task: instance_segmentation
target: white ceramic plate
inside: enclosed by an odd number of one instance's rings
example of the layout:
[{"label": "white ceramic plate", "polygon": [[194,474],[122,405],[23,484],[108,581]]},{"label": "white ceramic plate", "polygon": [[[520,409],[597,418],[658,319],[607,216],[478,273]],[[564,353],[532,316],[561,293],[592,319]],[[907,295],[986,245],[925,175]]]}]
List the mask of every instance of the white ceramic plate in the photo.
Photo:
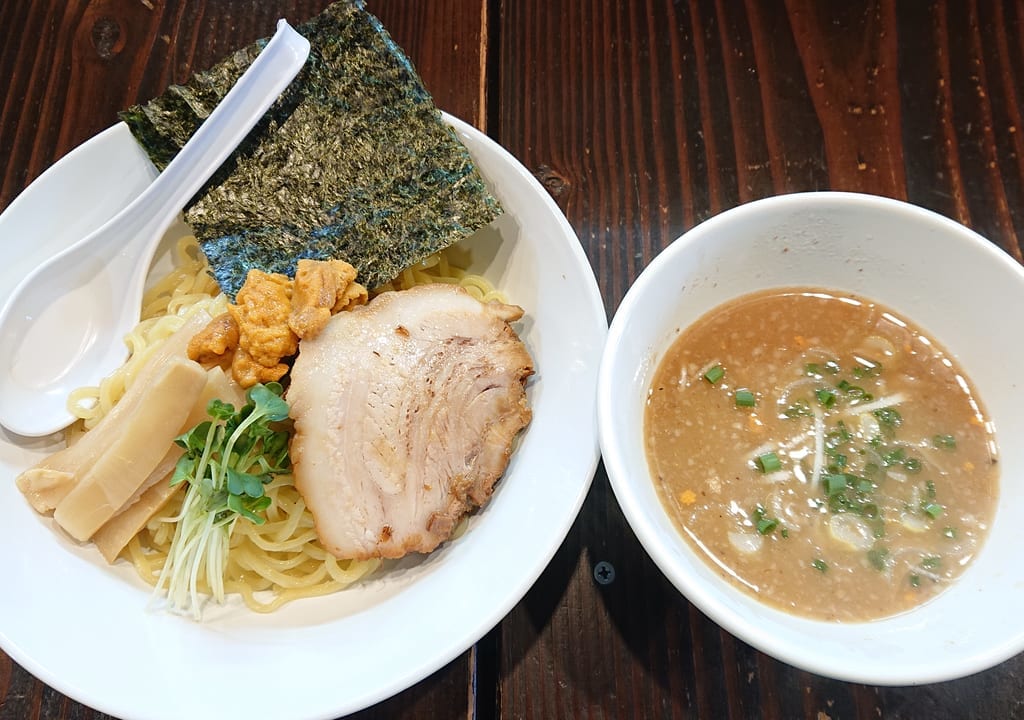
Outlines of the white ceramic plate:
[{"label": "white ceramic plate", "polygon": [[[421,561],[407,560],[346,591],[331,596],[295,602],[268,616],[252,613],[239,602],[208,612],[204,623],[147,609],[149,590],[124,562],[109,567],[92,546],[78,546],[53,530],[50,519],[35,515],[14,485],[15,475],[55,448],[55,438],[31,440],[0,434],[0,645],[16,662],[59,691],[106,713],[132,719],[233,718],[280,720],[335,717],[361,709],[407,688],[455,658],[491,629],[527,592],[564,539],[584,499],[598,461],[595,406],[596,373],[608,326],[593,273],[572,229],[540,184],[507,152],[464,122],[445,116],[474,157],[507,214],[473,240],[473,264],[527,312],[518,328],[539,369],[527,388],[535,415],[492,499],[463,536]],[[0,216],[0,240],[6,261],[0,268],[0,299],[66,236],[81,237],[128,203],[156,174],[122,123],[91,139],[48,170]]]}]

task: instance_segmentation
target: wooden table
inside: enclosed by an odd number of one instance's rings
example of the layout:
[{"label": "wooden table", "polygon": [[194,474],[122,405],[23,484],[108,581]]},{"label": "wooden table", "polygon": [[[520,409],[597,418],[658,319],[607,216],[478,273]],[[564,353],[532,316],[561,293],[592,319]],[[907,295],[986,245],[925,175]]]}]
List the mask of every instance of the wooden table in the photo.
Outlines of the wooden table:
[{"label": "wooden table", "polygon": [[[540,178],[575,228],[596,272],[609,317],[640,270],[677,235],[721,210],[772,194],[830,188],[874,193],[911,201],[967,224],[1021,260],[1024,213],[1024,2],[756,0],[372,0],[369,5],[411,57],[441,107],[487,131]],[[602,718],[631,717],[903,718],[1024,716],[1024,654],[964,680],[914,688],[881,688],[831,681],[782,664],[728,635],[687,603],[653,566],[624,521],[601,468],[576,524],[539,582],[499,625],[450,665],[360,717]],[[326,6],[327,0],[1,0],[0,5],[0,210],[52,162],[115,120],[116,110],[153,96],[248,41],[271,33],[278,16],[300,23]],[[58,694],[0,653],[0,720],[107,717]],[[600,560],[615,566],[615,582],[598,585],[592,571]]]}]

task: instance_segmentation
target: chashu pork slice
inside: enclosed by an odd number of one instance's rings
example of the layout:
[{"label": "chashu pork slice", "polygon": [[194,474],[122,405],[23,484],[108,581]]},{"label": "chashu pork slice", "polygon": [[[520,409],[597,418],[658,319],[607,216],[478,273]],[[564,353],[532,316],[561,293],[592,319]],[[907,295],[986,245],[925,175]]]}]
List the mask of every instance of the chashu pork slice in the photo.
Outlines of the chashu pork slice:
[{"label": "chashu pork slice", "polygon": [[317,336],[301,341],[287,396],[295,426],[291,447],[295,483],[313,515],[321,543],[339,559],[396,558],[411,552],[428,553],[448,538],[462,515],[486,502],[507,465],[516,435],[531,419],[524,384],[534,370],[531,357],[509,323],[523,316],[519,307],[497,303],[482,304],[458,286],[436,284],[380,294],[367,305],[334,316]]}]

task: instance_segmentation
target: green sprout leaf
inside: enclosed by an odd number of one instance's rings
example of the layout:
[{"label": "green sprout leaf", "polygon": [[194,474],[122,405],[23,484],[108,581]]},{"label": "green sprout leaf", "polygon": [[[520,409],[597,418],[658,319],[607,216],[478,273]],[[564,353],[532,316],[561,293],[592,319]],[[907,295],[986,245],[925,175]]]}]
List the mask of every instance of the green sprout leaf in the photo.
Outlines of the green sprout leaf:
[{"label": "green sprout leaf", "polygon": [[288,450],[289,435],[287,430],[271,425],[288,419],[289,407],[282,397],[283,389],[279,383],[257,384],[247,392],[245,405],[237,411],[232,404],[214,399],[206,407],[210,418],[174,440],[185,452],[175,465],[171,485],[187,483],[188,487],[168,557],[156,586],[157,594],[165,588],[171,608],[182,610],[190,609],[199,618],[198,584],[202,579],[219,602],[224,594],[222,570],[225,566],[231,532],[238,518],[260,525],[266,521],[263,514],[272,502],[264,487],[274,476],[292,470]]}]

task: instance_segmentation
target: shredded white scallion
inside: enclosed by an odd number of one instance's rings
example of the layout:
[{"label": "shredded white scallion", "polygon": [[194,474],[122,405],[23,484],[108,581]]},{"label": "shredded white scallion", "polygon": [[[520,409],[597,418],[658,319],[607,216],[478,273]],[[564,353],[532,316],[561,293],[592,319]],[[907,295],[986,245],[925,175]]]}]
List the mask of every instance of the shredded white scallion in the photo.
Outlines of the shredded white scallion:
[{"label": "shredded white scallion", "polygon": [[894,407],[906,401],[906,395],[903,393],[895,393],[895,394],[875,400],[870,403],[851,405],[843,409],[842,414],[847,415],[870,413],[885,408]]},{"label": "shredded white scallion", "polygon": [[176,524],[173,556],[168,557],[153,590],[153,601],[166,593],[168,609],[181,613],[191,613],[196,620],[201,619],[202,602],[199,590],[199,576],[203,575],[213,597],[219,603],[223,603],[225,595],[223,583],[224,560],[227,554],[231,528],[237,516],[217,520],[215,512],[206,511],[199,492],[186,492],[186,497],[179,515],[168,520]]},{"label": "shredded white scallion", "polygon": [[824,414],[820,407],[816,405],[811,407],[814,415],[814,426],[815,446],[812,475],[811,480],[812,486],[817,486],[821,478],[822,471],[824,466],[825,454],[824,442],[825,430]]}]

